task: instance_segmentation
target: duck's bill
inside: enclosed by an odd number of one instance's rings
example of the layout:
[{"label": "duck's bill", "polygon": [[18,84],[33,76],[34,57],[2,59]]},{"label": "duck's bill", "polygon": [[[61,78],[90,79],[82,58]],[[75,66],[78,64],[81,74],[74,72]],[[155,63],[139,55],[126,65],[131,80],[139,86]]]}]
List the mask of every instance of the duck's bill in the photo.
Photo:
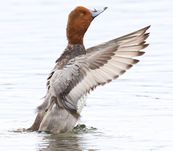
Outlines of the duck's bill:
[{"label": "duck's bill", "polygon": [[91,14],[93,19],[99,15],[107,9],[109,7],[105,7],[102,9],[97,10],[95,9],[93,10],[89,10]]}]

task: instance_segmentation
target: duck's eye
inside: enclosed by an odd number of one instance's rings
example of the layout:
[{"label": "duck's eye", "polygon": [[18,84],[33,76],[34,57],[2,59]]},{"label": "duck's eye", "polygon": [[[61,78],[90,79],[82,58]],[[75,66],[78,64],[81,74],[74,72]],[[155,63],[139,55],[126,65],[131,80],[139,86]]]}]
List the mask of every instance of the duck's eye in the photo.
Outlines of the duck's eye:
[{"label": "duck's eye", "polygon": [[83,16],[85,14],[81,13],[80,12],[80,16]]}]

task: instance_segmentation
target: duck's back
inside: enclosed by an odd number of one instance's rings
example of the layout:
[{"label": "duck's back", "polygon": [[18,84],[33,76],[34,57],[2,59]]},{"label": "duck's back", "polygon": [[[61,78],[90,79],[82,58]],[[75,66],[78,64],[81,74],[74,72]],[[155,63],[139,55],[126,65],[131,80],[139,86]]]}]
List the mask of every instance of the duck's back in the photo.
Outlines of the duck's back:
[{"label": "duck's back", "polygon": [[[71,115],[69,110],[63,110],[63,104],[61,108],[60,105],[54,105],[57,104],[56,95],[54,89],[54,83],[57,79],[61,80],[61,71],[65,69],[68,62],[69,63],[71,59],[73,59],[78,56],[86,54],[86,52],[85,48],[83,44],[68,44],[67,48],[65,50],[61,55],[56,61],[56,64],[54,68],[47,78],[47,91],[44,102],[38,107],[38,112],[46,111],[42,121],[39,128],[39,131],[49,131],[55,133],[57,133],[71,131],[75,125],[77,121],[78,117],[82,110],[84,106],[86,101],[86,97],[83,97],[77,101],[78,110],[77,113],[72,114]],[[76,114],[76,116],[73,115]]]}]

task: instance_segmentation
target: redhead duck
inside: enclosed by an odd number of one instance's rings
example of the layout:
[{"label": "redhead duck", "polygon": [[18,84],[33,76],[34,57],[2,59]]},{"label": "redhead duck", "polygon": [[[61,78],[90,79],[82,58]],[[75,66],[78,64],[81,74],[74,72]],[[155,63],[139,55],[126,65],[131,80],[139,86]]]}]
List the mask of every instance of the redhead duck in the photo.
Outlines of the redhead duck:
[{"label": "redhead duck", "polygon": [[124,73],[135,64],[140,61],[132,57],[140,56],[144,54],[144,52],[139,50],[146,48],[149,44],[145,44],[145,41],[150,34],[145,32],[150,26],[144,28],[121,37],[117,38],[96,46],[86,49],[83,44],[83,39],[84,35],[94,18],[103,12],[108,8],[106,7],[100,10],[93,10],[93,11],[81,6],[78,6],[69,14],[67,26],[67,34],[68,44],[66,48],[59,58],[56,60],[56,64],[54,68],[47,78],[47,92],[44,98],[44,102],[37,108],[38,112],[35,120],[32,126],[26,130],[31,131],[47,131],[58,134],[59,133],[72,131],[76,123],[85,104],[87,95],[90,91],[95,89],[97,86],[106,84],[117,78]]}]

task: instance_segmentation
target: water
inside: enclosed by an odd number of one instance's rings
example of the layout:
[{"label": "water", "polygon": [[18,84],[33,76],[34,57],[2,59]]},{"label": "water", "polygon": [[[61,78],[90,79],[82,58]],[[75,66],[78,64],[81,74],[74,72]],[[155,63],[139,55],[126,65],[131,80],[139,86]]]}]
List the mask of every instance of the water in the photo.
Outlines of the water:
[{"label": "water", "polygon": [[[4,150],[21,151],[26,150],[30,151],[41,150],[85,150],[148,151],[169,151],[173,149],[173,66],[173,51],[172,47],[173,37],[173,1],[165,0],[152,1],[146,0],[140,1],[132,0],[100,1],[80,1],[38,0],[23,1],[21,0],[1,0],[0,11],[0,111],[0,150]],[[152,25],[149,31],[151,34],[147,41],[151,44],[146,50],[146,54],[140,58],[141,62],[131,69],[124,75],[106,86],[98,88],[88,96],[87,105],[82,112],[82,116],[78,123],[85,124],[88,130],[56,135],[35,132],[29,133],[24,132],[22,133],[12,132],[18,128],[29,127],[32,123],[35,117],[35,109],[42,101],[40,98],[44,96],[46,91],[45,85],[47,76],[54,66],[54,62],[65,48],[67,43],[65,35],[65,32],[68,13],[78,5],[81,5],[90,8],[96,8],[109,7],[106,11],[93,21],[85,37],[85,44],[86,48],[114,38],[142,28],[149,25]]]}]

